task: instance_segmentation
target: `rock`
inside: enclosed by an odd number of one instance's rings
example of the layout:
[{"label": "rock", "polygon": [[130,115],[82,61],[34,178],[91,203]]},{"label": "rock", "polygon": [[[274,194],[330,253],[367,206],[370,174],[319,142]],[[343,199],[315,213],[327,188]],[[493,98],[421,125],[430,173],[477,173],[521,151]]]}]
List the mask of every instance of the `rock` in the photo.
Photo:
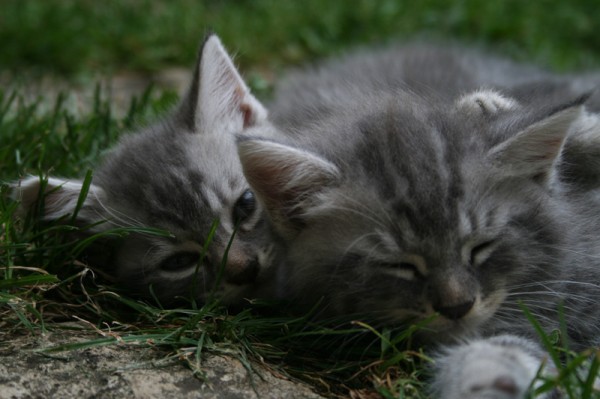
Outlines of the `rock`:
[{"label": "rock", "polygon": [[254,372],[248,372],[238,360],[227,356],[207,355],[202,362],[203,377],[195,377],[192,371],[179,361],[160,349],[137,344],[113,343],[109,345],[59,352],[43,352],[39,350],[61,344],[87,341],[99,338],[91,332],[71,331],[57,331],[38,336],[11,337],[0,344],[0,399],[69,398],[137,398],[141,399],[168,398],[188,399],[197,398],[209,399],[224,398],[322,398],[307,385],[278,377],[257,364]]}]

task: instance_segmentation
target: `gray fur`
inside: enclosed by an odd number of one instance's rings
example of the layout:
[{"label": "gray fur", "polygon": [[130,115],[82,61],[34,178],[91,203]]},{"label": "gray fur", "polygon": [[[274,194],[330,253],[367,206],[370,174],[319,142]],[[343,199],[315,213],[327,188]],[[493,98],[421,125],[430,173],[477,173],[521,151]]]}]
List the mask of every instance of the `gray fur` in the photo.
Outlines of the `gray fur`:
[{"label": "gray fur", "polygon": [[[572,140],[599,142],[597,117],[581,106],[586,97],[569,80],[526,67],[461,51],[411,47],[351,57],[293,77],[280,89],[271,110],[274,121],[287,135],[287,139],[240,138],[238,149],[246,177],[267,208],[271,222],[286,242],[286,261],[279,273],[279,295],[308,308],[323,298],[321,315],[365,319],[376,325],[395,325],[434,318],[416,337],[422,342],[442,346],[433,385],[437,396],[445,398],[522,398],[545,356],[538,346],[538,336],[518,305],[526,305],[547,332],[559,328],[559,305],[564,305],[568,339],[575,350],[600,344],[600,248],[597,237],[599,226],[597,183],[581,184],[567,172],[566,160],[581,161]],[[520,89],[535,84],[557,95],[543,96]],[[466,379],[464,370],[475,372]]]},{"label": "gray fur", "polygon": [[448,100],[481,88],[498,89],[505,94],[525,103],[537,103],[540,99],[547,103],[562,103],[567,98],[573,98],[585,93],[594,92],[587,102],[589,110],[600,111],[600,94],[597,90],[600,84],[600,73],[572,74],[555,74],[535,66],[519,64],[484,52],[451,44],[434,45],[427,43],[414,43],[394,47],[353,53],[338,59],[315,65],[310,68],[289,73],[277,87],[275,101],[269,107],[273,119],[280,124],[300,124],[311,121],[315,116],[327,115],[330,108],[335,109],[343,108],[347,102],[352,103],[356,97],[366,93],[394,92],[400,89],[407,89],[418,94],[440,96]]},{"label": "gray fur", "polygon": [[[170,116],[133,134],[126,135],[96,170],[90,192],[76,222],[83,225],[101,222],[93,231],[102,231],[117,227],[152,227],[171,232],[171,238],[133,232],[123,239],[103,241],[89,249],[86,261],[123,285],[128,292],[149,296],[149,287],[164,306],[170,304],[179,297],[189,298],[191,294],[202,301],[213,289],[226,303],[237,303],[249,294],[254,283],[265,275],[274,255],[268,226],[263,218],[260,206],[241,223],[228,251],[221,284],[215,288],[221,265],[234,230],[236,203],[249,187],[243,175],[236,153],[234,135],[251,126],[266,125],[266,111],[249,92],[217,37],[213,35],[207,38],[199,55],[192,83],[186,96]],[[73,212],[81,186],[81,181],[50,178],[45,197],[45,219],[52,220]],[[33,177],[18,183],[15,197],[21,200],[23,208],[29,209],[38,197],[41,181]],[[219,224],[202,265],[194,278],[194,273],[212,224],[217,220]]]},{"label": "gray fur", "polygon": [[[542,108],[550,112],[555,108],[562,106],[569,100],[587,96],[586,109],[595,113],[600,111],[600,73],[594,72],[575,74],[555,74],[535,66],[519,64],[484,52],[447,43],[440,45],[414,43],[388,48],[360,52],[311,67],[308,74],[305,70],[290,73],[277,88],[275,101],[269,106],[274,122],[285,129],[288,134],[331,114],[347,112],[348,106],[356,102],[357,98],[377,97],[382,93],[394,93],[398,91],[408,91],[426,97],[433,97],[447,101],[454,101],[460,96],[475,95],[482,92],[495,94],[522,108],[532,107],[539,112]],[[586,189],[600,185],[600,140],[581,129],[578,134],[572,134],[566,144],[566,150],[561,160],[564,165],[561,176],[568,181],[572,181]]]}]

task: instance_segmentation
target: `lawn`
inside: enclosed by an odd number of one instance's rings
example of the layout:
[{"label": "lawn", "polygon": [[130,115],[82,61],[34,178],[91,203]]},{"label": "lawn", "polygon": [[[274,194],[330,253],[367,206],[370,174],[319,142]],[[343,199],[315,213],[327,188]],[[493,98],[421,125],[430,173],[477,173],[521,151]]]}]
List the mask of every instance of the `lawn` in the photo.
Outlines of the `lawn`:
[{"label": "lawn", "polygon": [[[271,85],[285,69],[362,46],[374,45],[417,37],[451,39],[491,49],[523,61],[541,64],[556,70],[592,69],[600,67],[600,10],[593,0],[555,1],[476,1],[310,0],[298,1],[256,0],[221,1],[79,0],[2,0],[0,18],[0,136],[0,340],[18,331],[36,335],[75,315],[103,329],[107,325],[127,340],[146,342],[151,335],[153,342],[177,353],[197,348],[183,357],[192,370],[203,353],[233,353],[250,369],[259,358],[287,374],[313,382],[321,391],[345,394],[365,388],[387,397],[424,397],[422,373],[429,359],[416,348],[405,349],[411,331],[380,331],[359,323],[335,331],[323,326],[308,326],[306,318],[287,315],[266,318],[257,311],[269,305],[257,303],[249,310],[233,315],[214,303],[198,308],[167,310],[114,294],[110,287],[98,283],[87,268],[76,260],[85,243],[61,239],[72,227],[66,225],[40,226],[35,215],[15,220],[16,204],[8,198],[8,183],[27,174],[84,177],[123,133],[164,113],[177,99],[177,93],[153,87],[131,99],[128,108],[117,114],[110,97],[97,86],[95,78],[125,73],[150,76],[169,67],[192,67],[199,43],[207,31],[217,32],[260,97],[268,98]],[[54,98],[40,91],[38,101],[24,100],[24,93],[14,81],[24,82],[23,87],[41,78],[66,82],[92,93],[90,105],[83,114],[74,111],[66,102],[68,91]],[[568,369],[559,383],[568,388],[577,379]],[[340,346],[345,349],[322,355],[333,346]],[[572,365],[586,358],[574,356]]]}]

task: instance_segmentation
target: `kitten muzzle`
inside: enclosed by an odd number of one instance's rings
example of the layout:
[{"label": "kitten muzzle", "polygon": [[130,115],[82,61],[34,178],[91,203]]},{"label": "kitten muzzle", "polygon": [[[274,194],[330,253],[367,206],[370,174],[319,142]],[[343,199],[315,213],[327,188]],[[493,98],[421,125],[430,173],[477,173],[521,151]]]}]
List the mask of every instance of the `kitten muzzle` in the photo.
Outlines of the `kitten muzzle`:
[{"label": "kitten muzzle", "polygon": [[475,302],[474,298],[455,305],[445,306],[438,306],[434,305],[434,310],[439,313],[443,316],[451,320],[456,320],[460,319],[469,313],[470,310],[472,309]]},{"label": "kitten muzzle", "polygon": [[236,262],[228,262],[226,266],[225,277],[225,281],[230,284],[239,285],[251,284],[255,281],[258,275],[260,269],[260,265],[257,258],[253,258],[242,263]]}]

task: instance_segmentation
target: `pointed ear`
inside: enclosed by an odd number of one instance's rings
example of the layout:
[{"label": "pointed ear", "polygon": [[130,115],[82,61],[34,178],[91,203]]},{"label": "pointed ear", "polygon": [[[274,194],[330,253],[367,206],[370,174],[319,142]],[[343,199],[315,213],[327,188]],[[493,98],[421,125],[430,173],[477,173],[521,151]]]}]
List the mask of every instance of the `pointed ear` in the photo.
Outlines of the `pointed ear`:
[{"label": "pointed ear", "polygon": [[326,187],[334,185],[339,181],[340,175],[339,169],[332,163],[310,152],[264,139],[254,138],[238,138],[238,152],[245,176],[258,197],[265,206],[272,220],[281,233],[288,235],[292,235],[300,229],[304,223],[303,216],[307,209],[316,204],[316,195]]},{"label": "pointed ear", "polygon": [[[71,215],[76,211],[83,186],[83,182],[78,180],[65,180],[49,177],[47,181],[31,176],[14,184],[11,197],[15,200],[20,202],[20,213],[26,213],[31,212],[39,201],[43,201],[43,220],[49,221],[59,219]],[[104,191],[99,187],[92,184],[83,203],[78,211],[76,220],[88,223],[101,219],[98,213],[101,208],[100,204],[104,195]]]},{"label": "pointed ear", "polygon": [[563,145],[571,128],[582,115],[583,106],[574,106],[557,112],[531,125],[520,132],[515,136],[496,146],[488,153],[494,164],[502,169],[506,176],[516,176],[532,178],[538,180],[547,181],[552,176],[555,163],[560,156]]},{"label": "pointed ear", "polygon": [[253,96],[241,77],[218,37],[214,34],[207,37],[200,51],[191,86],[182,102],[177,116],[191,132],[205,132],[225,130],[232,133],[237,133],[266,119],[267,114],[266,110],[257,99]]}]

